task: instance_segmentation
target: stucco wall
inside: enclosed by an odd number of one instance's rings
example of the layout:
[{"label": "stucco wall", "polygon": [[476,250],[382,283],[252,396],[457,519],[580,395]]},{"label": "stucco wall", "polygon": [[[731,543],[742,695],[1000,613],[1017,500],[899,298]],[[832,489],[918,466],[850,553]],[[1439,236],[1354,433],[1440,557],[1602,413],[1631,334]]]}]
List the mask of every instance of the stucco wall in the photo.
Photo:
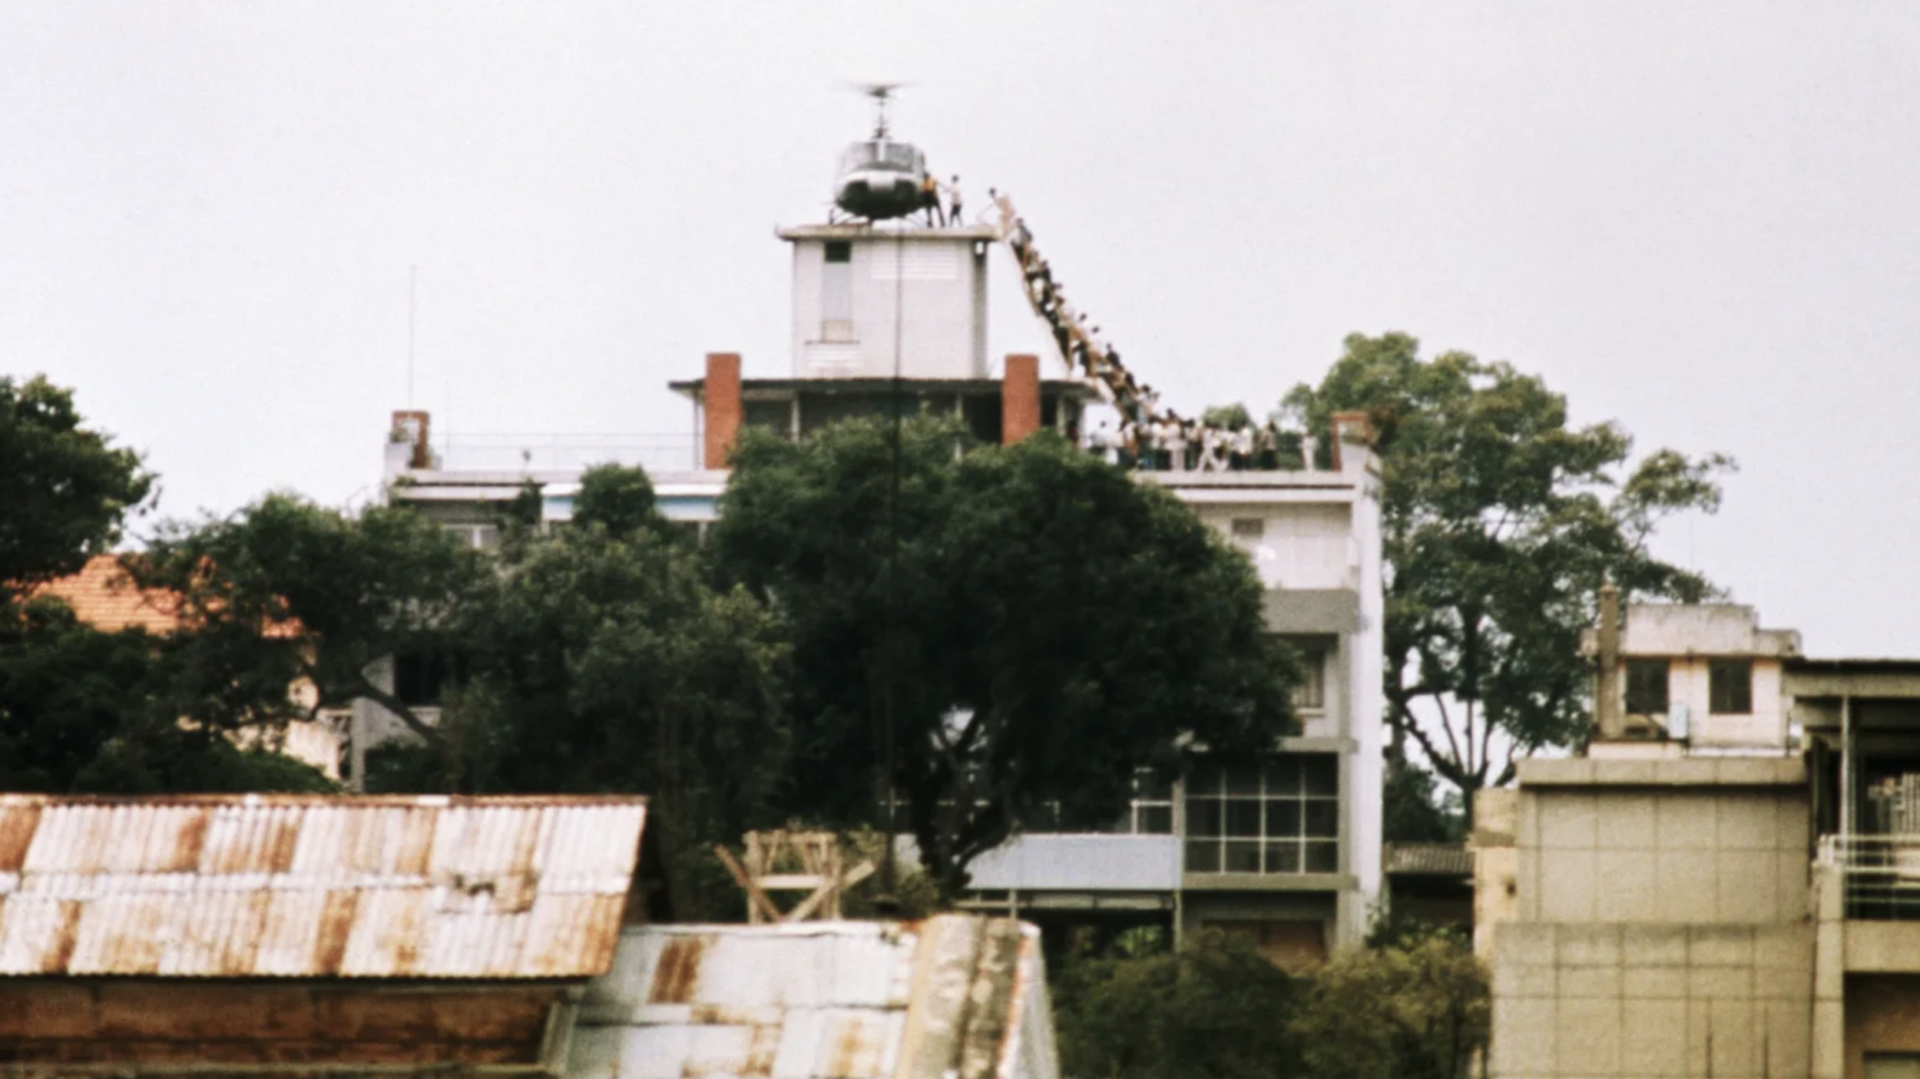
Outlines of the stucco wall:
[{"label": "stucco wall", "polygon": [[1812,928],[1804,924],[1767,927],[1507,924],[1496,929],[1494,955],[1494,1033],[1489,1073],[1502,1079],[1569,1076],[1614,1077],[1711,1076],[1715,1079],[1801,1079],[1809,1074]]},{"label": "stucco wall", "polygon": [[1679,924],[1769,924],[1802,919],[1808,914],[1807,811],[1804,788],[1554,787],[1523,791],[1518,836],[1518,917],[1524,921]]}]

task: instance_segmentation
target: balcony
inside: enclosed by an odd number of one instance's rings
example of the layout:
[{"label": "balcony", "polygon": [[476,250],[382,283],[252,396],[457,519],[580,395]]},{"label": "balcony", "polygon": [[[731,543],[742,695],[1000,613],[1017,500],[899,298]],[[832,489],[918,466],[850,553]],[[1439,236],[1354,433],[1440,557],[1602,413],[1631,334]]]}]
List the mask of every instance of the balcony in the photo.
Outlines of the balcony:
[{"label": "balcony", "polygon": [[1826,870],[1839,873],[1843,916],[1850,920],[1883,921],[1920,921],[1920,834],[1893,835],[1822,835],[1819,844],[1819,865]]}]

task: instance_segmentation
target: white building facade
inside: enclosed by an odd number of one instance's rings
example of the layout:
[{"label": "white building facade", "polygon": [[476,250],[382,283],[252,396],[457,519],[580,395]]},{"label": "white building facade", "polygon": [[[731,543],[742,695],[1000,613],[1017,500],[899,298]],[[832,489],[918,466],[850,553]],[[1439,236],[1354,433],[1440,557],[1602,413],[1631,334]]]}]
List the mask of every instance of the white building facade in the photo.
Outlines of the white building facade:
[{"label": "white building facade", "polygon": [[[1268,627],[1296,647],[1307,673],[1295,699],[1302,725],[1267,760],[1198,767],[1170,787],[1141,789],[1125,820],[1104,833],[1028,833],[975,862],[971,906],[1039,918],[1099,918],[1164,924],[1180,932],[1212,926],[1247,935],[1283,965],[1308,961],[1361,938],[1381,894],[1382,566],[1377,482],[1362,420],[1337,419],[1333,470],[1138,473],[1140,482],[1165,486],[1251,559],[1266,589]],[[998,239],[992,229],[833,225],[781,230],[793,256],[791,378],[742,380],[738,356],[709,355],[705,378],[672,384],[694,402],[699,430],[677,439],[605,443],[577,451],[553,441],[514,446],[429,437],[425,414],[397,413],[385,469],[388,501],[416,506],[483,546],[493,541],[497,508],[530,480],[541,487],[545,520],[568,521],[584,466],[610,460],[647,466],[666,516],[695,527],[712,520],[726,482],[725,453],[742,426],[760,426],[795,438],[843,417],[903,408],[952,410],[984,441],[1015,441],[1041,426],[1077,434],[1096,389],[1072,377],[1043,379],[1035,356],[1009,356],[998,379],[989,375],[985,353],[987,252]],[[1043,366],[1065,371],[1057,355]]]}]

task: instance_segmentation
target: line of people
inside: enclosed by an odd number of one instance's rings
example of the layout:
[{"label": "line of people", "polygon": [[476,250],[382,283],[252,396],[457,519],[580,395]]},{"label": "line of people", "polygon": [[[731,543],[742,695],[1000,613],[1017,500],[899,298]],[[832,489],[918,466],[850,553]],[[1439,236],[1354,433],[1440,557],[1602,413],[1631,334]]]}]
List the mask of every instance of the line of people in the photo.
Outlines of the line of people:
[{"label": "line of people", "polygon": [[1032,235],[1007,196],[989,188],[989,194],[999,212],[1001,232],[1020,264],[1025,292],[1035,311],[1050,325],[1057,347],[1070,368],[1099,381],[1128,423],[1135,424],[1179,419],[1159,410],[1157,395],[1151,386],[1140,382],[1121,364],[1119,353],[1100,336],[1100,327],[1093,324],[1067,300],[1062,284],[1053,279],[1050,266],[1033,245]]},{"label": "line of people", "polygon": [[[1001,235],[1013,250],[1021,268],[1024,290],[1036,313],[1047,322],[1068,367],[1100,382],[1123,418],[1118,430],[1108,430],[1106,424],[1086,435],[1087,448],[1124,467],[1160,470],[1227,470],[1274,469],[1295,460],[1294,448],[1274,424],[1221,427],[1190,419],[1159,407],[1158,396],[1151,386],[1137,380],[1121,362],[1118,351],[1102,338],[1100,329],[1067,300],[1062,284],[1054,279],[1049,265],[1034,246],[1032,234],[1007,195],[988,189],[999,215]],[[1309,438],[1299,449],[1309,461],[1314,449]]]},{"label": "line of people", "polygon": [[1087,436],[1086,448],[1118,467],[1157,471],[1215,471],[1270,470],[1298,468],[1301,460],[1310,459],[1315,451],[1312,439],[1286,434],[1273,422],[1222,427],[1169,415],[1143,422],[1124,421],[1114,430],[1104,421]]}]

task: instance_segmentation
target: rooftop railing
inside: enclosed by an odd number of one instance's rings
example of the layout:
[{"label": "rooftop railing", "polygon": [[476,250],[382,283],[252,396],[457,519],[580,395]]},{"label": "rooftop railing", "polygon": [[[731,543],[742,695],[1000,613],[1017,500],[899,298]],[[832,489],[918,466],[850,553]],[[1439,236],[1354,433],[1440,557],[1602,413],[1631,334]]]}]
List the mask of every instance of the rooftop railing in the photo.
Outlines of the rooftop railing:
[{"label": "rooftop railing", "polygon": [[579,471],[595,465],[610,463],[644,468],[650,473],[697,471],[701,464],[695,435],[690,433],[668,434],[455,434],[446,435],[436,447],[442,471],[532,472]]},{"label": "rooftop railing", "polygon": [[1842,873],[1845,917],[1868,920],[1920,920],[1920,834],[1892,835],[1826,835],[1819,838],[1819,864]]}]

